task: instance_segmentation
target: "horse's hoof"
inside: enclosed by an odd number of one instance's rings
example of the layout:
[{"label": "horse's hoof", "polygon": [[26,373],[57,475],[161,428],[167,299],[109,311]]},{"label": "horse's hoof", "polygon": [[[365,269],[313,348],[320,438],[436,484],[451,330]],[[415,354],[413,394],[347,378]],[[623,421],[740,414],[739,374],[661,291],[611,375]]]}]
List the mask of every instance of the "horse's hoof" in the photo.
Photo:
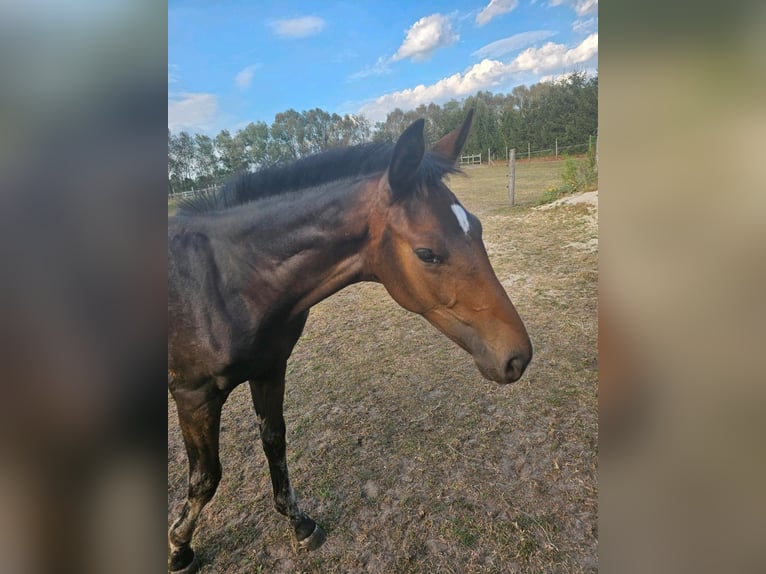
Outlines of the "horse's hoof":
[{"label": "horse's hoof", "polygon": [[308,536],[298,542],[301,548],[310,551],[318,549],[326,541],[326,535],[323,529],[319,525],[315,525],[313,532]]},{"label": "horse's hoof", "polygon": [[[184,566],[178,566],[171,563],[168,569],[169,574],[193,574],[198,570],[199,564],[197,557],[191,549],[188,550],[192,553],[191,561]],[[175,567],[177,569],[172,569]]]}]

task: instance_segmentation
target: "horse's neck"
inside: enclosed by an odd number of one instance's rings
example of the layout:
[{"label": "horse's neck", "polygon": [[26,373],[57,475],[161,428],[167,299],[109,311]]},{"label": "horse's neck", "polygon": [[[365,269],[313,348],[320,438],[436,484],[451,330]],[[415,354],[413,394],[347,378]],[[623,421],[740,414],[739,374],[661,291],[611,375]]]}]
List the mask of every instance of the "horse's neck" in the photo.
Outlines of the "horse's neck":
[{"label": "horse's neck", "polygon": [[277,301],[270,302],[295,316],[351,283],[364,279],[364,247],[368,234],[368,221],[373,199],[370,184],[351,187],[327,186],[319,190],[295,193],[294,197],[275,198],[249,205],[228,231],[232,246],[239,246],[253,257],[252,289],[273,294]]}]

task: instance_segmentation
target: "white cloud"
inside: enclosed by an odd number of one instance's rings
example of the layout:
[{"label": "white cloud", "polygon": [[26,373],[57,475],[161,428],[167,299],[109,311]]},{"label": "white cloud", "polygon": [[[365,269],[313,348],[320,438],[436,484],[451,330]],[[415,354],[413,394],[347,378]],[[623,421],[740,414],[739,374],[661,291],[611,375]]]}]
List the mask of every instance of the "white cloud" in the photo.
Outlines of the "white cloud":
[{"label": "white cloud", "polygon": [[210,130],[218,112],[218,103],[215,95],[207,93],[184,93],[168,98],[168,127],[174,132],[182,130],[198,131],[203,130]]},{"label": "white cloud", "polygon": [[335,52],[330,61],[335,64],[339,64],[351,61],[359,58],[359,53],[353,49],[347,48]]},{"label": "white cloud", "polygon": [[518,55],[509,65],[517,71],[531,71],[537,73],[559,67],[569,66],[586,61],[596,54],[598,50],[598,33],[589,35],[581,44],[568,50],[564,45],[550,42],[539,48],[528,48]]},{"label": "white cloud", "polygon": [[581,19],[575,20],[572,24],[572,29],[575,33],[582,34],[588,34],[597,30],[597,18],[594,16],[587,19]]},{"label": "white cloud", "polygon": [[390,57],[379,57],[375,64],[362,69],[348,76],[349,82],[370,77],[385,75],[391,73],[390,63],[409,58],[413,61],[425,61],[438,48],[449,46],[458,40],[459,36],[453,32],[450,17],[439,14],[433,14],[422,18],[416,22],[407,30],[405,39],[395,54]]},{"label": "white cloud", "polygon": [[457,98],[464,97],[491,86],[502,76],[505,65],[498,61],[486,59],[472,67],[462,74],[457,73],[428,86],[422,85],[381,96],[373,101],[362,106],[359,112],[372,120],[383,120],[388,112],[397,107],[407,110],[412,109],[421,104],[445,101],[453,97]]},{"label": "white cloud", "polygon": [[381,96],[376,99],[361,106],[359,112],[373,121],[383,121],[387,113],[397,107],[405,110],[414,108],[421,104],[438,103],[454,98],[462,98],[481,90],[486,90],[509,81],[517,74],[527,72],[540,73],[564,68],[588,61],[598,54],[598,34],[591,34],[581,44],[569,49],[563,44],[548,43],[539,48],[527,48],[508,64],[490,59],[484,59],[462,73],[457,73],[428,86],[422,85]]},{"label": "white cloud", "polygon": [[168,64],[168,85],[178,83],[180,79],[179,66],[174,64]]},{"label": "white cloud", "polygon": [[518,0],[491,0],[487,6],[476,16],[476,24],[483,26],[489,22],[495,17],[511,11],[516,8],[518,4]]},{"label": "white cloud", "polygon": [[302,38],[317,34],[322,31],[326,23],[322,18],[314,16],[307,16],[305,17],[290,19],[286,19],[271,21],[269,24],[276,35],[288,38]]},{"label": "white cloud", "polygon": [[491,43],[472,53],[472,55],[483,58],[498,58],[551,37],[558,33],[554,31],[540,30],[520,33]]},{"label": "white cloud", "polygon": [[[549,82],[556,83],[560,83],[565,81],[571,77],[572,71],[568,72],[551,74],[539,77],[538,82],[542,83]],[[579,73],[584,73],[588,77],[595,77],[598,73],[597,68],[588,68],[586,69],[577,69],[576,71]]]},{"label": "white cloud", "polygon": [[391,69],[389,65],[391,60],[386,58],[380,57],[374,65],[363,69],[350,75],[347,79],[352,81],[362,79],[369,77],[385,75],[391,73]]},{"label": "white cloud", "polygon": [[439,48],[451,45],[458,40],[459,36],[452,31],[451,22],[448,17],[440,14],[434,14],[422,18],[413,24],[407,32],[405,40],[391,59],[391,61],[395,61],[410,58],[414,61],[422,61],[428,58],[432,52]]},{"label": "white cloud", "polygon": [[240,90],[244,90],[250,87],[256,69],[260,68],[260,64],[255,64],[247,66],[237,73],[234,80],[235,84]]},{"label": "white cloud", "polygon": [[557,84],[561,83],[567,79],[571,74],[564,72],[566,73],[558,73],[541,76],[538,81],[540,83],[552,83]]},{"label": "white cloud", "polygon": [[578,16],[583,16],[591,13],[597,11],[598,7],[598,0],[550,0],[549,4],[552,6],[568,5],[575,11]]}]

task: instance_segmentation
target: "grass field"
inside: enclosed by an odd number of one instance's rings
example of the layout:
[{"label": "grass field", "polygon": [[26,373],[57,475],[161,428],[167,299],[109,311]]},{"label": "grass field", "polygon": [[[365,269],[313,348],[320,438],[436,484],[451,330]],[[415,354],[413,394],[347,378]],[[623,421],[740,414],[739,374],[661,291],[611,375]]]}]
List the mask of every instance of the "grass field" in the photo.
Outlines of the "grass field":
[{"label": "grass field", "polygon": [[[315,553],[299,551],[286,521],[273,510],[270,483],[246,386],[235,390],[224,409],[220,449],[224,473],[218,492],[201,517],[195,542],[204,572],[337,573],[597,572],[597,212],[593,207],[575,206],[534,210],[547,186],[559,186],[562,161],[519,162],[517,166],[517,208],[509,208],[507,198],[507,166],[469,168],[467,177],[453,176],[449,184],[464,204],[482,220],[486,246],[497,274],[527,325],[536,353],[522,381],[504,388],[481,378],[471,358],[422,319],[399,308],[378,284],[356,284],[316,306],[289,363],[285,415],[288,431],[288,461],[295,489],[304,510],[324,526],[329,540]],[[172,401],[168,409],[168,521],[178,511],[185,495],[186,459]]]}]

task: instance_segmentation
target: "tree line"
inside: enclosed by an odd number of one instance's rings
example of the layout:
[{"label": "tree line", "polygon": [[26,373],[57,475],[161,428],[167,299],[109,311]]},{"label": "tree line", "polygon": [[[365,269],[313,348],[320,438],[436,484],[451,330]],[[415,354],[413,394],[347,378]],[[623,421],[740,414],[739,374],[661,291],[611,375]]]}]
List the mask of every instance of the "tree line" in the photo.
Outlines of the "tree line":
[{"label": "tree line", "polygon": [[419,118],[426,119],[426,138],[431,143],[461,124],[469,107],[475,110],[473,127],[464,148],[463,154],[485,154],[489,148],[495,159],[505,159],[505,149],[516,148],[520,155],[530,146],[532,150],[551,149],[557,140],[560,149],[587,144],[590,136],[595,134],[598,126],[598,76],[588,78],[584,72],[575,72],[558,82],[541,82],[528,87],[524,85],[515,87],[510,94],[494,94],[484,90],[461,101],[453,99],[440,106],[433,103],[406,111],[397,108],[388,114],[385,121],[372,124],[363,116],[331,114],[319,108],[301,112],[292,109],[276,114],[271,126],[261,122],[252,122],[232,135],[228,130],[222,130],[213,138],[204,134],[172,133],[168,129],[168,165],[169,193],[209,186],[222,181],[234,173],[292,160],[339,146],[345,146],[371,141],[393,142],[411,122]]}]

